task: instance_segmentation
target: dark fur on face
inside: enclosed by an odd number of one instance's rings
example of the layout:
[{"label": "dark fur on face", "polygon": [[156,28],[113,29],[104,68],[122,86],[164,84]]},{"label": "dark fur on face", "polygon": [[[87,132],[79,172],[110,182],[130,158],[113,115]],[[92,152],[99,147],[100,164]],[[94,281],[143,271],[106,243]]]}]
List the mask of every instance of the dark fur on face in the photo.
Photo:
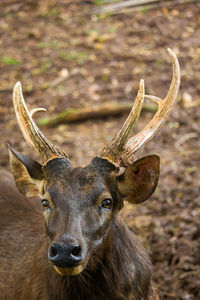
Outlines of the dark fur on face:
[{"label": "dark fur on face", "polygon": [[[51,210],[46,217],[46,226],[49,239],[52,243],[59,242],[66,243],[70,241],[82,245],[85,260],[88,260],[89,255],[100,248],[109,231],[114,216],[122,207],[123,203],[123,199],[120,195],[117,187],[116,174],[116,169],[112,164],[105,160],[96,157],[86,168],[72,168],[66,159],[56,159],[49,162],[43,169],[44,176],[46,180],[44,191],[44,196],[47,196],[51,203]],[[101,202],[108,197],[112,199],[112,209],[106,210],[101,207]]]},{"label": "dark fur on face", "polygon": [[[151,265],[147,256],[144,251],[118,214],[123,205],[125,199],[132,203],[140,203],[150,196],[157,184],[159,171],[159,158],[154,155],[142,158],[126,169],[124,173],[118,176],[118,169],[111,163],[105,159],[97,157],[93,159],[89,165],[84,168],[73,168],[67,158],[53,159],[43,166],[21,155],[16,151],[11,149],[10,155],[12,171],[19,190],[26,195],[36,196],[37,199],[28,199],[17,192],[10,181],[8,181],[9,196],[1,195],[1,212],[5,211],[8,216],[7,222],[10,229],[4,237],[10,240],[12,249],[16,249],[21,259],[16,260],[7,253],[2,263],[13,270],[14,274],[20,269],[25,276],[20,275],[18,281],[20,293],[15,292],[13,296],[15,300],[35,299],[64,300],[68,299],[93,300],[107,299],[112,300],[136,300],[149,299],[153,295],[151,289]],[[78,245],[81,250],[81,256],[78,262],[72,266],[67,262],[55,263],[48,259],[54,245],[65,248]],[[13,231],[12,226],[12,214],[14,215],[16,204],[22,211]],[[42,199],[44,208],[43,213],[45,220],[45,227],[42,218],[42,207],[38,200],[38,194]],[[30,280],[30,289],[23,289],[27,284],[28,277]],[[13,239],[13,235],[18,236],[17,244]],[[5,204],[4,197],[9,198],[9,203]],[[6,300],[14,299],[9,296]],[[9,284],[14,283],[13,278]]]}]

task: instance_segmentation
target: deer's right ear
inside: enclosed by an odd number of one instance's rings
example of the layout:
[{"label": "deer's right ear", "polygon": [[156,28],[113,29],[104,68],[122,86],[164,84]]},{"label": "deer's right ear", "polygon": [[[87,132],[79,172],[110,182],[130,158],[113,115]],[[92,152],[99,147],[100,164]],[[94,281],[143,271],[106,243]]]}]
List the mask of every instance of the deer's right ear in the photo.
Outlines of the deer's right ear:
[{"label": "deer's right ear", "polygon": [[15,150],[9,145],[8,146],[9,150],[10,162],[11,170],[15,180],[17,188],[18,188],[19,192],[28,197],[37,196],[41,193],[41,189],[43,185],[44,180],[44,176],[42,170],[42,165],[35,161],[20,153]]},{"label": "deer's right ear", "polygon": [[128,202],[136,204],[141,203],[149,198],[154,191],[157,185],[159,176],[159,170],[160,160],[157,155],[150,155],[137,160],[132,165],[128,166],[123,175],[118,180],[119,191],[125,198]]}]

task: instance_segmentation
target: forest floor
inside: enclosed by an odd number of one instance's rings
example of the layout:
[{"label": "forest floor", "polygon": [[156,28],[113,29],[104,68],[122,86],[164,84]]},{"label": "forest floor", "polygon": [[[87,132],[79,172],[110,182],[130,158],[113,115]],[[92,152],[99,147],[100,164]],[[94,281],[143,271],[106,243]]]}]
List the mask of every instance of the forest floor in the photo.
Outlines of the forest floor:
[{"label": "forest floor", "polygon": [[[106,14],[98,16],[90,13],[95,1],[76,1],[49,0],[39,1],[24,1],[2,0],[0,6],[0,68],[1,72],[0,91],[0,166],[9,170],[8,152],[5,145],[7,141],[17,150],[34,158],[38,158],[22,137],[15,118],[12,103],[12,89],[16,81],[21,80],[25,98],[30,108],[45,106],[49,112],[39,114],[35,117],[49,116],[68,108],[94,107],[113,101],[120,103],[134,101],[137,91],[140,78],[145,79],[146,93],[163,98],[166,94],[172,77],[172,67],[166,48],[170,47],[175,51],[179,59],[181,70],[181,85],[177,104],[160,133],[146,148],[140,155],[157,153],[161,158],[161,172],[158,188],[149,200],[138,206],[126,206],[122,212],[129,227],[138,235],[151,257],[154,264],[154,279],[162,299],[174,299],[187,300],[200,299],[200,102],[200,3],[176,6],[159,9],[145,10],[116,15]],[[108,143],[123,123],[126,116],[115,117],[70,124],[63,124],[55,128],[42,128],[46,135],[56,144],[62,147],[68,154],[74,166],[85,165]],[[153,117],[152,113],[143,113],[136,128],[137,132]]]}]

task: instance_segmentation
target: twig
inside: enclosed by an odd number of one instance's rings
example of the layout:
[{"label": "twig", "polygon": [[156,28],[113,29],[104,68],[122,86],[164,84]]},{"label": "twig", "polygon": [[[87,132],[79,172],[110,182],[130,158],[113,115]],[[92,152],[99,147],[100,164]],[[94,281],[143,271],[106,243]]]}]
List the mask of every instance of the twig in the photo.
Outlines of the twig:
[{"label": "twig", "polygon": [[[194,3],[199,2],[199,0],[172,0],[164,1],[164,2],[161,0],[151,0],[153,1],[147,0],[140,0],[142,1],[137,1],[137,4],[133,5],[125,5],[128,1],[124,2],[123,7],[114,7],[116,8],[110,7],[110,9],[109,10],[109,5],[106,5],[100,8],[96,8],[92,10],[92,14],[102,14],[104,13],[121,14],[133,12],[140,11],[143,9],[147,9],[145,10],[160,8],[170,6],[182,5]],[[134,0],[130,0],[131,3]]]},{"label": "twig", "polygon": [[121,9],[136,6],[141,6],[149,3],[160,2],[160,0],[129,0],[125,1],[121,1],[121,2],[108,5],[101,6],[101,7],[94,8],[92,11],[94,14],[103,13],[112,13],[117,11]]},{"label": "twig", "polygon": [[192,133],[185,134],[185,135],[180,138],[180,139],[176,141],[175,146],[176,147],[178,151],[183,152],[181,145],[187,141],[188,140],[193,138],[197,138],[197,133],[192,132]]}]

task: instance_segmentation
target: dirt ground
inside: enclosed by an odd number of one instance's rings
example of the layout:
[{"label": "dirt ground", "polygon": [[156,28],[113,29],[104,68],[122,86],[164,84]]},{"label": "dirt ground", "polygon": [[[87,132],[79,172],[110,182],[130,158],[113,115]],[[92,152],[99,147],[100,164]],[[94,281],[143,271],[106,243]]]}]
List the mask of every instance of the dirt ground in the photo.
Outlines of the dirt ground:
[{"label": "dirt ground", "polygon": [[[61,0],[25,1],[1,0],[0,7],[0,68],[1,72],[0,91],[0,166],[9,170],[8,153],[5,145],[8,141],[15,149],[38,159],[37,155],[25,142],[17,125],[12,105],[12,89],[16,81],[20,80],[29,108],[46,107],[49,112],[36,115],[36,120],[43,116],[49,116],[66,108],[72,107],[76,108],[97,106],[113,100],[120,103],[134,101],[140,78],[145,79],[146,93],[162,97],[166,95],[171,80],[172,68],[166,48],[170,47],[175,51],[179,59],[181,68],[181,86],[177,104],[161,132],[146,148],[140,155],[156,153],[161,156],[161,173],[158,187],[150,199],[137,207],[128,206],[122,211],[127,223],[138,236],[151,256],[154,266],[154,278],[162,299],[176,299],[187,300],[200,299],[200,147],[200,3],[175,6],[160,9],[146,10],[116,15],[109,14],[98,16],[90,14],[91,10],[96,4],[92,1],[65,1]],[[47,136],[67,152],[74,166],[85,165],[108,143],[123,123],[126,116],[101,120],[91,120],[86,122],[43,129]],[[152,117],[152,113],[143,113],[135,130],[140,130]]]}]

